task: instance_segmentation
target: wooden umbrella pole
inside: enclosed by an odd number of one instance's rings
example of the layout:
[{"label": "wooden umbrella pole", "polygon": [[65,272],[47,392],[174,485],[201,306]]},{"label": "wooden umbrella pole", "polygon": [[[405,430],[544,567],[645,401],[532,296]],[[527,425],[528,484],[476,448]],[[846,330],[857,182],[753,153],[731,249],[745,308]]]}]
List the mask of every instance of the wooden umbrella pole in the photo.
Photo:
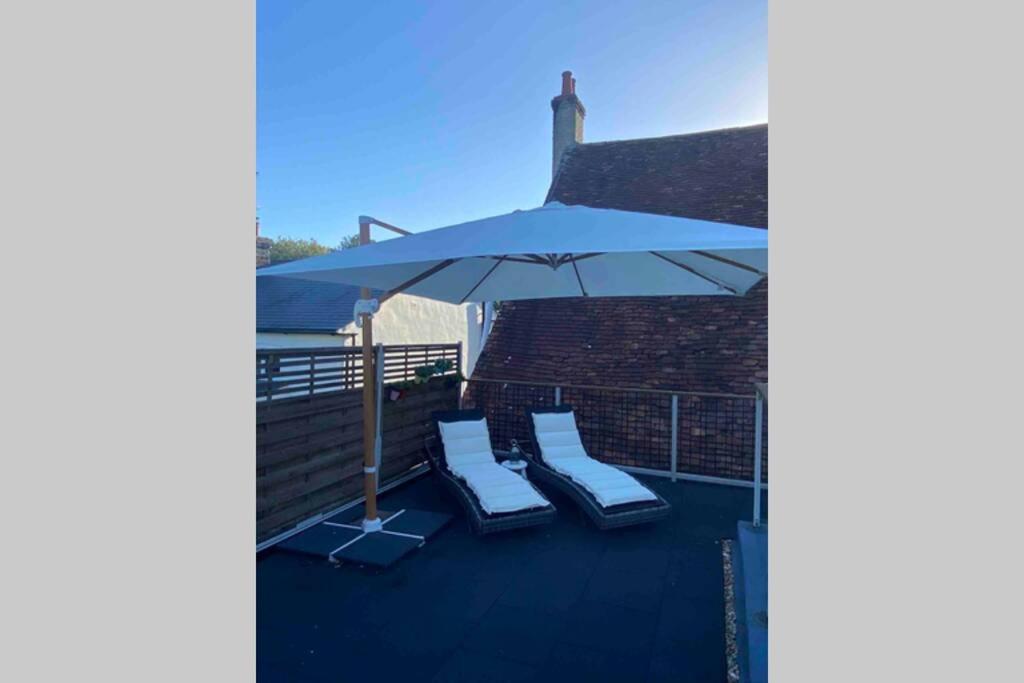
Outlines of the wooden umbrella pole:
[{"label": "wooden umbrella pole", "polygon": [[[374,359],[372,333],[372,314],[362,314],[363,405],[364,471],[365,511],[364,530],[369,531],[379,530],[380,524],[378,519],[376,495],[376,476],[375,440],[376,435]],[[361,246],[370,242],[370,223],[360,220],[359,239]],[[363,287],[360,294],[362,299],[367,300],[371,298],[371,289]]]},{"label": "wooden umbrella pole", "polygon": [[[366,519],[372,521],[377,519],[376,491],[375,452],[376,427],[374,382],[373,369],[372,326],[372,315],[363,315],[363,325],[362,329],[363,341],[362,359],[363,365],[363,398],[364,468],[365,476],[364,487],[366,499]],[[369,294],[364,290],[363,295],[367,299]]]}]

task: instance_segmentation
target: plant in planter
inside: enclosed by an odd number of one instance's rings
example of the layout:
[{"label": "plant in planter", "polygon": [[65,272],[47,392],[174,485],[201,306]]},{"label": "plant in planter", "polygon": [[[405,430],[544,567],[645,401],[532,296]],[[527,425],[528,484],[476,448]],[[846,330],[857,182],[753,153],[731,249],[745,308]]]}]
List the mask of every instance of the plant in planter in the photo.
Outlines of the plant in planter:
[{"label": "plant in planter", "polygon": [[407,380],[388,385],[386,395],[390,401],[394,402],[404,398],[408,391],[413,385],[413,383]]},{"label": "plant in planter", "polygon": [[466,381],[466,379],[460,371],[455,374],[445,377],[444,385],[445,389],[450,389],[462,382]]},{"label": "plant in planter", "polygon": [[[427,384],[434,375],[443,375],[453,368],[452,360],[443,359],[414,369],[412,380],[407,380],[389,385],[387,394],[390,401],[397,401],[404,397],[410,389],[416,386]],[[454,375],[448,375],[445,379],[445,388],[450,388],[458,382],[466,380],[459,371]]]},{"label": "plant in planter", "polygon": [[424,384],[429,381],[430,377],[437,373],[433,365],[425,365],[415,369],[414,373],[413,382],[416,384]]}]

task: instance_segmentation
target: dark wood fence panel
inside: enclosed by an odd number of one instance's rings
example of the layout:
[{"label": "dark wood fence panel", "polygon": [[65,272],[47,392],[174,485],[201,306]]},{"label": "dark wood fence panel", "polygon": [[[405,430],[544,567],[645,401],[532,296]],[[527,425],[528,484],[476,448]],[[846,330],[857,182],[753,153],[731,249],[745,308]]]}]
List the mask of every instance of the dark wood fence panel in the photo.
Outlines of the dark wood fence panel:
[{"label": "dark wood fence panel", "polygon": [[[267,401],[257,404],[257,542],[262,541],[290,528],[311,517],[359,498],[363,492],[362,389],[350,389]],[[454,379],[441,377],[410,389],[401,400],[390,402],[384,397],[382,416],[382,483],[393,480],[424,460],[423,442],[430,429],[429,415],[433,410],[452,409],[458,406],[459,385]]]},{"label": "dark wood fence panel", "polygon": [[393,402],[385,400],[383,404],[382,481],[388,481],[425,460],[424,439],[432,430],[430,416],[433,411],[457,409],[459,401],[459,383],[448,379],[436,379],[412,389],[400,400]]}]

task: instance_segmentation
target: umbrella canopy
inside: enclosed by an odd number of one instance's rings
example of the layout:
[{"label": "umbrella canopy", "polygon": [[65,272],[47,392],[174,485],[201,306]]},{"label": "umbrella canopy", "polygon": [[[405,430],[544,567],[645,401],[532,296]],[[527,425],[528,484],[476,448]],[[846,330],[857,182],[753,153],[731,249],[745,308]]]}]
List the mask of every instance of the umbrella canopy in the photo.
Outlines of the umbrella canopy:
[{"label": "umbrella canopy", "polygon": [[357,285],[455,303],[584,296],[741,295],[760,280],[767,272],[767,230],[678,217],[549,203],[539,208],[496,216],[258,270],[257,276],[284,276]]}]

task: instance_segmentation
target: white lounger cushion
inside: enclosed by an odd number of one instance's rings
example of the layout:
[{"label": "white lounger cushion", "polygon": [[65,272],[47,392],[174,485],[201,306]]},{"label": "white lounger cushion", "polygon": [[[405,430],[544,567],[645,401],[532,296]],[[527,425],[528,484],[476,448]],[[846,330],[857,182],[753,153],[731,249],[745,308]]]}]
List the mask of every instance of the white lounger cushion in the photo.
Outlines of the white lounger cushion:
[{"label": "white lounger cushion", "polygon": [[450,469],[454,466],[459,465],[494,463],[495,459],[491,449],[489,433],[485,418],[478,421],[439,422],[439,428],[444,445],[445,457]]},{"label": "white lounger cushion", "polygon": [[476,496],[482,508],[489,514],[503,513],[551,505],[525,479],[497,463],[491,450],[489,434],[485,419],[477,421],[439,422],[439,428],[444,445],[446,465],[457,478],[463,479]]},{"label": "white lounger cushion", "polygon": [[568,477],[591,493],[603,508],[626,503],[657,500],[656,496],[627,473],[589,457],[581,442],[573,412],[533,414],[535,432],[544,462],[557,472]]}]

